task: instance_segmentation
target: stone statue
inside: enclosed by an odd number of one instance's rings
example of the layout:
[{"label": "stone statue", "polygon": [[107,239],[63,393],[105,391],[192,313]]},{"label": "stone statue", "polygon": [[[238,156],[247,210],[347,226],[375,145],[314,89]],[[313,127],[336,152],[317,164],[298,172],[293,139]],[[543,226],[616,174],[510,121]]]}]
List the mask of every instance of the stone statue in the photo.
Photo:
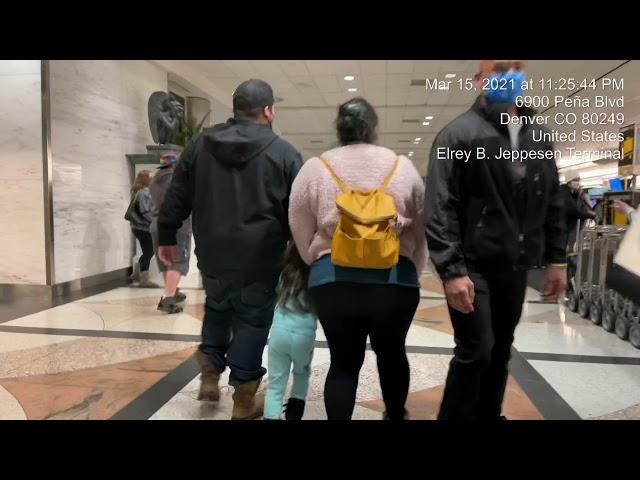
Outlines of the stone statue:
[{"label": "stone statue", "polygon": [[173,144],[177,135],[181,129],[184,110],[182,105],[167,92],[158,91],[153,93],[149,98],[148,107],[148,115],[150,128],[154,142],[158,144]]}]

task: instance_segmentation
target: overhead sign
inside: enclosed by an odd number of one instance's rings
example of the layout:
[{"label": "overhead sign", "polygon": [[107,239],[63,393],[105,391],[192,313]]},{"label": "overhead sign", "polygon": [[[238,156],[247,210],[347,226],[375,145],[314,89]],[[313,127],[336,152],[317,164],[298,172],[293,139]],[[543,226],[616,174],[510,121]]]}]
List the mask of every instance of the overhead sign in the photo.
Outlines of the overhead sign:
[{"label": "overhead sign", "polygon": [[620,131],[623,135],[623,140],[621,141],[619,146],[621,157],[618,162],[619,166],[619,175],[625,176],[635,174],[640,174],[640,159],[637,151],[640,144],[640,140],[638,137],[639,130],[635,124],[622,127]]}]

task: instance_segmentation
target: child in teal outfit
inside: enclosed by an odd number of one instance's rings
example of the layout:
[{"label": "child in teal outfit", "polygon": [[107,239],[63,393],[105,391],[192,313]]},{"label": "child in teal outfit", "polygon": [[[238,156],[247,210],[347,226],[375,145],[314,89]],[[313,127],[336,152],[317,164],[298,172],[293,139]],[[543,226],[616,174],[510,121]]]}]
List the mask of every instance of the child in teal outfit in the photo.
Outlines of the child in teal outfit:
[{"label": "child in teal outfit", "polygon": [[291,242],[285,254],[285,264],[280,281],[277,306],[275,310],[269,343],[268,364],[268,383],[265,400],[264,420],[277,420],[281,418],[283,400],[291,370],[293,370],[293,385],[290,397],[286,405],[285,416],[286,420],[301,420],[304,412],[305,402],[309,384],[310,367],[314,349],[317,318],[313,312],[308,293],[308,285],[309,268],[300,257],[294,243]]}]

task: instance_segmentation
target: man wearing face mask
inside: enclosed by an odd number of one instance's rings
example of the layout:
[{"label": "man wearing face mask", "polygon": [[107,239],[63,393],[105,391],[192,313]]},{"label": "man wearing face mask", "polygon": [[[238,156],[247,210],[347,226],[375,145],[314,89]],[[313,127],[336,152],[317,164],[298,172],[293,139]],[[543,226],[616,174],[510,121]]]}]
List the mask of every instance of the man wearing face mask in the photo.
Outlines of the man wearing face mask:
[{"label": "man wearing face mask", "polygon": [[232,419],[252,419],[262,416],[263,400],[256,393],[266,369],[262,365],[262,358],[273,317],[277,282],[281,271],[285,248],[290,237],[288,222],[288,206],[292,183],[302,165],[301,155],[288,143],[273,132],[274,100],[272,88],[264,81],[251,79],[238,86],[233,95],[234,118],[205,130],[186,147],[177,166],[160,212],[158,223],[160,246],[158,256],[169,265],[175,256],[176,232],[191,213],[198,265],[202,273],[206,297],[201,344],[196,354],[202,373],[199,400],[216,401],[220,398],[219,379],[226,367],[230,368],[229,383],[234,386]]},{"label": "man wearing face mask", "polygon": [[[434,140],[428,169],[425,208],[425,227],[430,257],[443,281],[456,343],[438,419],[501,419],[501,408],[508,376],[508,364],[515,329],[520,317],[526,291],[528,268],[546,266],[545,299],[556,300],[563,292],[566,284],[565,223],[556,165],[553,159],[537,159],[553,148],[552,143],[534,140],[533,132],[541,128],[530,121],[536,112],[514,105],[526,81],[522,61],[481,61],[475,78],[480,94],[472,107],[445,127]],[[527,159],[513,161],[508,158]],[[507,159],[504,152],[511,152]]]},{"label": "man wearing face mask", "polygon": [[561,191],[565,208],[565,216],[567,240],[567,252],[572,251],[576,240],[577,228],[577,220],[583,221],[589,219],[595,219],[596,215],[591,206],[589,198],[586,192],[581,188],[579,171],[570,170],[565,173],[566,183],[561,186]]}]

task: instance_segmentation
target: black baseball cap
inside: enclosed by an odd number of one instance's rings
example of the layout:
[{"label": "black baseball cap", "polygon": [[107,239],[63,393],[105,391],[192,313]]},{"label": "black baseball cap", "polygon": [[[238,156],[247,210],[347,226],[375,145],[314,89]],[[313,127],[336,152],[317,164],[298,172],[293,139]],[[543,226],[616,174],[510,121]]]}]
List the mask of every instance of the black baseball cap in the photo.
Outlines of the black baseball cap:
[{"label": "black baseball cap", "polygon": [[233,110],[245,111],[258,108],[262,108],[266,106],[272,106],[275,101],[272,88],[268,83],[258,79],[250,79],[240,84],[233,93]]}]

